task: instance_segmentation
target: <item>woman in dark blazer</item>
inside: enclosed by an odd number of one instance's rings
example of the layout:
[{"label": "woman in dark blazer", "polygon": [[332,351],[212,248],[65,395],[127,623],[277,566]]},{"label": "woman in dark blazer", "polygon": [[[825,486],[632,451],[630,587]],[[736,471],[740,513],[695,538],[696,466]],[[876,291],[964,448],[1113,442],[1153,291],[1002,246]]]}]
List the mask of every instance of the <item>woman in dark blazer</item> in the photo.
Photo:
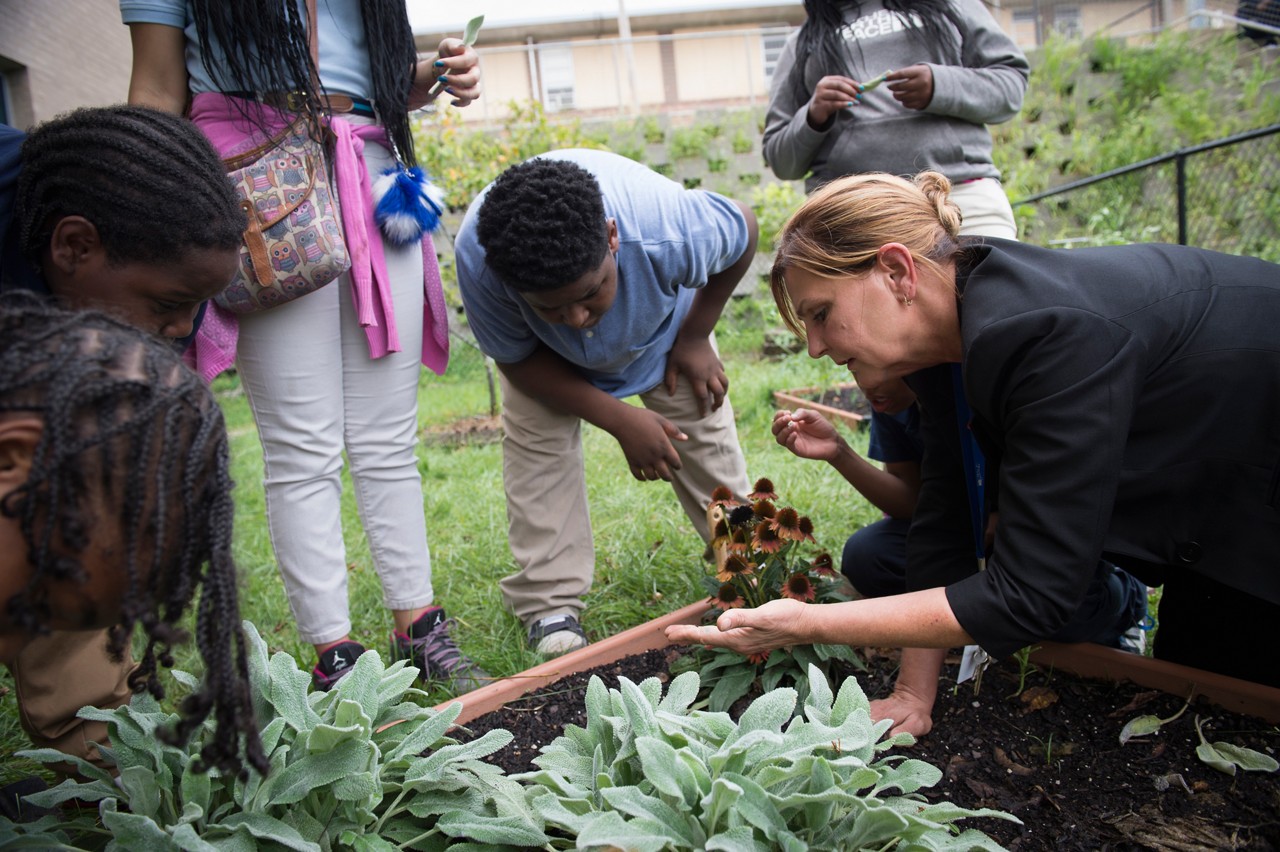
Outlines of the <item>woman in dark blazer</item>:
[{"label": "woman in dark blazer", "polygon": [[[898,721],[895,730],[926,733],[945,649],[975,642],[998,657],[1050,635],[1073,614],[1101,557],[1117,562],[1150,585],[1163,585],[1155,656],[1280,687],[1280,670],[1267,654],[1280,613],[1280,265],[1191,248],[1155,244],[1055,251],[992,238],[962,239],[945,177],[927,171],[911,182],[885,175],[858,175],[833,182],[810,198],[785,226],[771,278],[783,320],[808,339],[809,353],[847,366],[865,388],[905,375],[920,399],[925,446],[922,487],[908,542],[908,594],[818,607],[789,601],[724,614],[715,627],[668,629],[670,638],[756,651],[796,643],[900,644],[907,649],[894,695],[873,705],[873,714]],[[988,486],[999,492],[999,521],[985,571],[978,571],[960,424],[986,455]],[[964,388],[958,417],[956,387]]]}]

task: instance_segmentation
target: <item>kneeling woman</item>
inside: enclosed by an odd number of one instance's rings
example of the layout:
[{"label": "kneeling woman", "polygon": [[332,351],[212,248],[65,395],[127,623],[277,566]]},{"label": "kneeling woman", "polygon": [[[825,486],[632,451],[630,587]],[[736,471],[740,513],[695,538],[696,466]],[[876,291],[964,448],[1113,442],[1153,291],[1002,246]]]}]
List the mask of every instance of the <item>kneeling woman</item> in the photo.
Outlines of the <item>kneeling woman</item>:
[{"label": "kneeling woman", "polygon": [[[872,706],[878,717],[896,719],[896,730],[926,733],[945,649],[975,642],[997,657],[1053,634],[1077,608],[1100,557],[1116,561],[1149,585],[1163,585],[1156,657],[1280,687],[1280,667],[1240,649],[1270,647],[1280,610],[1280,371],[1280,265],[1185,247],[1156,244],[1054,251],[994,238],[962,238],[946,178],[926,171],[911,182],[885,175],[850,176],[827,185],[806,202],[783,229],[771,284],[783,318],[807,338],[810,354],[846,365],[864,387],[905,376],[920,400],[925,448],[921,492],[909,535],[907,595],[818,606],[786,601],[724,614],[715,628],[668,628],[671,639],[725,645],[747,653],[795,643],[899,644],[907,648],[894,695]],[[987,456],[987,478],[999,491],[1000,518],[986,571],[978,571],[961,447],[961,422]]]}]

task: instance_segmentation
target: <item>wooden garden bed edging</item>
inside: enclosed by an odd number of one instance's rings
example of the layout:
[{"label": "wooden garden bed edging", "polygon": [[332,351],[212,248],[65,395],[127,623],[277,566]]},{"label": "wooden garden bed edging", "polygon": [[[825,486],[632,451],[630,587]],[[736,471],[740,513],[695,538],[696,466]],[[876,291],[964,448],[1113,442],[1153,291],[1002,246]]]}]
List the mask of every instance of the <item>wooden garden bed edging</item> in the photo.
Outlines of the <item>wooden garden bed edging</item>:
[{"label": "wooden garden bed edging", "polygon": [[775,390],[773,394],[776,405],[781,409],[790,409],[807,408],[818,412],[833,422],[842,422],[851,429],[857,430],[865,418],[858,413],[817,402],[807,397],[819,395],[825,390],[837,390],[857,386],[853,383],[845,383],[826,388],[811,387],[787,390]]}]

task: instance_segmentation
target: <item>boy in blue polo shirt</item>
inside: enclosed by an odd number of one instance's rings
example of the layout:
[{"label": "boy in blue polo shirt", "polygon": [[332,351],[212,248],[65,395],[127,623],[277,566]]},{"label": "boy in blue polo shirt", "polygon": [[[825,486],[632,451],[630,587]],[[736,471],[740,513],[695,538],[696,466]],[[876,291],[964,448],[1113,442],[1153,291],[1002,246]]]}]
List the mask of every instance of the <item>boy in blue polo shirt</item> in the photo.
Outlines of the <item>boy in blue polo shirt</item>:
[{"label": "boy in blue polo shirt", "polygon": [[[708,191],[690,190],[629,159],[608,152],[572,149],[549,152],[506,170],[473,201],[455,240],[459,285],[470,326],[482,350],[499,364],[503,396],[504,472],[510,547],[520,571],[501,582],[505,603],[527,627],[531,647],[546,655],[560,654],[587,644],[578,618],[593,577],[594,557],[580,438],[582,419],[615,436],[635,479],[669,481],[698,532],[708,540],[706,509],[713,489],[722,483],[741,496],[750,488],[727,393],[728,380],[714,346],[713,330],[724,305],[754,258],[757,235],[755,217],[746,205]],[[622,401],[639,394],[643,408]]]}]

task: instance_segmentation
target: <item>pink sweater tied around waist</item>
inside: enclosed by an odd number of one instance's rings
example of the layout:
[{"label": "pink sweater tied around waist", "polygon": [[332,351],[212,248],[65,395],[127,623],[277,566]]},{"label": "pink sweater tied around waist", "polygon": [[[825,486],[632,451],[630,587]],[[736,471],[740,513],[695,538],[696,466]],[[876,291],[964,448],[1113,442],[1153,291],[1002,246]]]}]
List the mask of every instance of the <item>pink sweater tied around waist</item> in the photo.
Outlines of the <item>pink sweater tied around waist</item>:
[{"label": "pink sweater tied around waist", "polygon": [[[350,273],[351,295],[359,322],[365,332],[371,359],[401,351],[380,233],[374,217],[370,180],[362,159],[366,142],[389,147],[385,129],[377,125],[353,124],[336,115],[329,123],[335,137],[332,165],[347,247],[352,261]],[[244,109],[255,118],[262,116],[264,126],[272,133],[284,128],[291,118],[270,107],[213,93],[200,93],[193,98],[190,119],[203,131],[223,158],[230,157],[253,146],[260,137],[256,124],[246,121]],[[434,245],[429,234],[422,235],[424,303],[422,363],[437,374],[444,374],[449,355],[448,318]],[[187,351],[187,360],[207,382],[234,364],[238,331],[238,317],[211,302],[192,346]]]}]

